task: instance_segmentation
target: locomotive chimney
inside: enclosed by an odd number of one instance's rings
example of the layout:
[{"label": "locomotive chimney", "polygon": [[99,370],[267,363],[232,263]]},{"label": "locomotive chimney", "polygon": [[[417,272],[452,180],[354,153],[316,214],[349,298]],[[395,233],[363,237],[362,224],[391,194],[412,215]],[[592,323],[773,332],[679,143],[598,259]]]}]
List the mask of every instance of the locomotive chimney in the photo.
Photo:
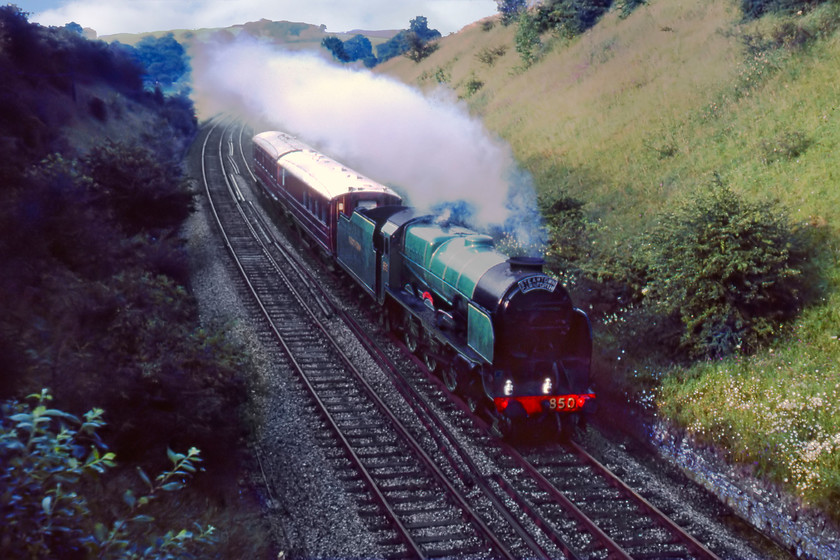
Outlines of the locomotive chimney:
[{"label": "locomotive chimney", "polygon": [[508,261],[512,270],[516,270],[542,272],[545,261],[543,258],[537,257],[519,256],[510,257]]}]

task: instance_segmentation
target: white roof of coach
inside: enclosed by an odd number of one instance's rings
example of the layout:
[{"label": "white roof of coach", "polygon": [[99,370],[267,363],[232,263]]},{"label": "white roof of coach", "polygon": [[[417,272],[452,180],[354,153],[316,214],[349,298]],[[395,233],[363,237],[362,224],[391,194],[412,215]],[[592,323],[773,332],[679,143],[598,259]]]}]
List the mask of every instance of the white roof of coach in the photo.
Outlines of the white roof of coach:
[{"label": "white roof of coach", "polygon": [[307,183],[314,189],[329,199],[353,192],[385,193],[399,198],[399,195],[391,189],[344,166],[290,135],[282,132],[269,131],[255,135],[253,141],[261,147],[288,171]]}]

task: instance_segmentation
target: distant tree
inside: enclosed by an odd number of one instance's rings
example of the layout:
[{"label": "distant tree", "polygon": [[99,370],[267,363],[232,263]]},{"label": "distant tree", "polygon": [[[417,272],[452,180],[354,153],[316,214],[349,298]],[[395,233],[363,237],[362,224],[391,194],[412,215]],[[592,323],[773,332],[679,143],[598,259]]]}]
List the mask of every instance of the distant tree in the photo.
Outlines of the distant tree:
[{"label": "distant tree", "polygon": [[438,38],[442,35],[438,31],[428,28],[428,19],[424,16],[418,16],[410,21],[409,31],[417,34],[421,39],[426,41]]},{"label": "distant tree", "polygon": [[344,44],[341,40],[334,36],[324,37],[322,41],[322,46],[332,53],[333,57],[341,62],[348,62],[351,60],[344,48]]},{"label": "distant tree", "polygon": [[132,53],[135,59],[145,67],[144,81],[147,86],[152,88],[159,83],[165,89],[171,88],[173,84],[179,81],[189,70],[188,58],[184,48],[174,37],[171,32],[159,38],[149,35],[140,40],[134,48]]},{"label": "distant tree", "polygon": [[410,30],[406,35],[406,39],[408,46],[408,50],[403,54],[415,62],[418,62],[428,56],[437,49],[437,44],[423,40],[419,34]]},{"label": "distant tree", "polygon": [[427,44],[431,41],[441,37],[440,32],[434,29],[429,29],[427,18],[423,16],[418,16],[410,21],[410,29],[401,31],[388,41],[377,46],[377,58],[381,62],[400,55],[405,54],[414,49],[416,58],[417,53],[422,52],[426,55],[430,52]]},{"label": "distant tree", "polygon": [[75,22],[70,22],[63,27],[68,30],[78,34],[79,35],[84,35],[84,30],[81,25]]},{"label": "distant tree", "polygon": [[527,5],[526,0],[496,0],[499,13],[501,14],[501,18],[502,24],[506,26],[518,20],[520,13],[526,9]]},{"label": "distant tree", "polygon": [[372,45],[369,39],[363,35],[358,34],[343,43],[344,50],[350,61],[355,61],[360,60],[364,61],[366,66],[371,67],[376,63]]},{"label": "distant tree", "polygon": [[406,37],[408,44],[408,51],[404,54],[417,63],[428,56],[437,49],[437,44],[431,42],[441,37],[441,34],[436,30],[429,29],[427,18],[423,16],[418,16],[410,21],[410,27]]}]

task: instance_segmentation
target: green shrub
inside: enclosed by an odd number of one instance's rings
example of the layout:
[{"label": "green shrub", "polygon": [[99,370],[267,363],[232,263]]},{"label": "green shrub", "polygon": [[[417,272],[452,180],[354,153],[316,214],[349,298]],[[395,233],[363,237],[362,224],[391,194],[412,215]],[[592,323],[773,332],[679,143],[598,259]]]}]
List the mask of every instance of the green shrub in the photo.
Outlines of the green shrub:
[{"label": "green shrub", "polygon": [[602,15],[608,11],[614,0],[548,0],[539,4],[535,13],[535,21],[540,32],[553,31],[562,36],[573,37],[583,33],[595,25]]},{"label": "green shrub", "polygon": [[784,131],[770,139],[761,140],[760,149],[762,156],[762,161],[767,164],[772,163],[778,160],[792,160],[797,158],[805,152],[811,144],[811,140],[804,134],[798,131]]},{"label": "green shrub", "polygon": [[755,19],[767,13],[779,13],[788,14],[812,8],[817,5],[827,0],[741,0],[741,9],[745,19]]},{"label": "green shrub", "polygon": [[535,18],[525,10],[519,17],[514,39],[515,47],[521,58],[525,67],[531,66],[538,58],[539,49],[542,44],[540,37],[540,32]]},{"label": "green shrub", "polygon": [[507,45],[499,45],[495,47],[483,47],[475,56],[480,62],[484,64],[492,67],[495,63],[497,59],[505,55],[507,51]]},{"label": "green shrub", "polygon": [[728,355],[738,350],[750,352],[762,342],[777,334],[782,323],[801,307],[803,295],[804,240],[798,231],[792,227],[785,212],[769,203],[753,203],[743,199],[718,180],[712,187],[702,189],[673,211],[665,214],[647,238],[641,256],[645,261],[648,281],[643,291],[648,302],[652,302],[664,312],[679,314],[684,327],[681,344],[691,357]]},{"label": "green shrub", "polygon": [[174,162],[162,161],[151,151],[139,146],[113,142],[108,142],[95,147],[84,161],[85,170],[93,181],[94,190],[103,206],[112,213],[117,223],[130,235],[142,232],[178,228],[194,209],[194,194],[189,181],[183,178],[179,166]]},{"label": "green shrub", "polygon": [[484,86],[484,82],[474,76],[467,80],[465,85],[466,93],[466,97],[470,97],[476,93]]},{"label": "green shrub", "polygon": [[213,527],[197,527],[197,532],[183,530],[157,534],[153,517],[147,514],[149,503],[160,498],[163,493],[182,489],[184,480],[195,474],[199,451],[193,447],[186,455],[168,451],[172,467],[152,480],[138,467],[138,474],[145,487],[138,497],[128,488],[123,495],[124,513],[113,518],[99,513],[113,508],[92,503],[88,496],[96,477],[115,465],[115,454],[106,451],[96,432],[104,425],[102,409],[93,409],[84,414],[84,421],[63,411],[47,407],[52,397],[47,389],[28,397],[35,405],[11,401],[0,404],[0,462],[4,467],[0,472],[0,553],[3,558],[94,558],[99,559],[192,558],[213,541]]}]

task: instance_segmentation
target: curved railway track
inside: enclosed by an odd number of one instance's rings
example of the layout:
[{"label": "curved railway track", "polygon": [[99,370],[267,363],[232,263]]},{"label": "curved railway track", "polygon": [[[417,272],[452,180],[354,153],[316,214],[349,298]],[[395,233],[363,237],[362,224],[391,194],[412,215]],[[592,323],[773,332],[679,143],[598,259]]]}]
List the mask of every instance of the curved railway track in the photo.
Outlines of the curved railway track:
[{"label": "curved railway track", "polygon": [[226,128],[217,122],[205,136],[202,152],[204,185],[223,238],[279,345],[310,394],[322,417],[340,443],[358,478],[363,482],[374,502],[378,513],[386,518],[394,536],[384,538],[393,546],[392,555],[419,558],[463,556],[515,558],[509,547],[501,543],[409,431],[378,395],[345,352],[342,344],[330,331],[331,325],[314,312],[283,266],[275,259],[260,237],[266,233],[254,227],[255,208],[245,202],[239,185],[232,140],[225,141]]},{"label": "curved railway track", "polygon": [[[312,399],[348,465],[347,484],[365,489],[359,503],[389,557],[530,558],[655,558],[714,559],[718,557],[603,466],[577,444],[543,446],[524,453],[490,435],[490,429],[461,402],[446,395],[441,381],[429,374],[415,358],[415,368],[396,365],[393,353],[369,336],[370,326],[361,326],[344,308],[334,305],[329,294],[319,289],[319,281],[272,235],[272,228],[251,201],[251,177],[242,127],[235,129],[218,121],[206,130],[202,152],[204,185],[222,236],[273,336]],[[404,402],[394,408],[411,408],[409,423],[380,396],[366,373],[355,365],[361,358],[348,356],[347,337],[335,334],[346,330],[365,351],[365,360],[372,360]]]}]

